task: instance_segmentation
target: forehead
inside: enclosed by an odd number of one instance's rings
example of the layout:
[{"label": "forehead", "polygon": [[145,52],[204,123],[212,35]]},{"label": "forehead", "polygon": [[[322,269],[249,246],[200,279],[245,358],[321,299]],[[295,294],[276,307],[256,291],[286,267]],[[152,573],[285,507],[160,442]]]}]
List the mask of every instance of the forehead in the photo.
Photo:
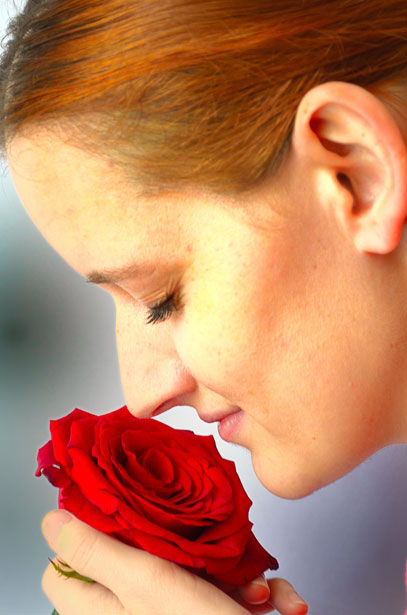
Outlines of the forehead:
[{"label": "forehead", "polygon": [[[7,151],[10,171],[17,191],[23,204],[34,222],[48,241],[79,272],[81,259],[88,259],[93,253],[112,248],[109,266],[120,267],[128,253],[126,238],[131,238],[133,245],[148,246],[151,251],[165,244],[168,251],[178,245],[182,222],[179,199],[166,197],[142,198],[136,187],[125,181],[119,169],[103,160],[54,137],[40,133],[29,138],[17,137],[12,141]],[[97,267],[100,263],[90,263]]]},{"label": "forehead", "polygon": [[[26,198],[27,204],[33,211],[40,208],[44,221],[48,213],[51,222],[55,213],[59,216],[72,215],[79,217],[87,212],[79,206],[71,196],[80,197],[81,205],[86,201],[88,208],[95,207],[109,209],[108,204],[112,201],[124,207],[130,197],[134,204],[137,193],[136,188],[125,183],[120,172],[114,165],[49,134],[40,132],[28,138],[17,136],[10,144],[7,151],[10,171],[17,188]],[[40,201],[46,201],[47,207],[43,208],[36,197],[42,197]]]}]

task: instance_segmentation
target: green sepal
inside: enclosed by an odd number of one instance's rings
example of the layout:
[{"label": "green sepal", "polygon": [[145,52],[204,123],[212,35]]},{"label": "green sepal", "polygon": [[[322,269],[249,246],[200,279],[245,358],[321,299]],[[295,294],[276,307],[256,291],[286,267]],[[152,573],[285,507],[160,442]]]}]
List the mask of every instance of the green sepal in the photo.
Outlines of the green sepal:
[{"label": "green sepal", "polygon": [[54,609],[52,613],[52,615],[59,615],[57,611]]},{"label": "green sepal", "polygon": [[[54,568],[59,574],[68,578],[73,578],[84,581],[88,583],[94,583],[95,581],[78,573],[74,570],[66,563],[58,559],[59,564],[67,568],[69,570],[64,570],[53,561],[49,558],[48,558]],[[51,615],[58,615],[56,611]]]}]

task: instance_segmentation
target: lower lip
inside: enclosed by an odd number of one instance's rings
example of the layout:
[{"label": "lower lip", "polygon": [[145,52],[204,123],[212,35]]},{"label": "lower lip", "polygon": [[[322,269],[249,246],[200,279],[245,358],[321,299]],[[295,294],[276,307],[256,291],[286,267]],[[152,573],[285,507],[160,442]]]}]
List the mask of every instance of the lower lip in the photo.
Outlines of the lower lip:
[{"label": "lower lip", "polygon": [[235,433],[241,424],[244,414],[244,410],[239,411],[234,413],[227,416],[219,422],[218,428],[218,432],[221,438],[226,441],[232,441],[232,437]]}]

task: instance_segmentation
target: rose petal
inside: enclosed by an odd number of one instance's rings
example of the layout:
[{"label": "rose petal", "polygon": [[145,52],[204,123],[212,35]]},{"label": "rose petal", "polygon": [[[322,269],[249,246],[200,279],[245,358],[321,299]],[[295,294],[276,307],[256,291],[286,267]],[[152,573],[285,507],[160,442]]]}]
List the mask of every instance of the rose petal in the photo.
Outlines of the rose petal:
[{"label": "rose petal", "polygon": [[61,466],[69,467],[70,459],[67,453],[67,445],[69,441],[72,423],[76,422],[83,418],[93,418],[93,420],[98,420],[95,416],[82,410],[75,408],[72,412],[65,417],[57,420],[50,420],[50,429],[54,450],[55,458]]},{"label": "rose petal", "polygon": [[110,483],[104,478],[99,469],[84,451],[76,449],[70,449],[69,453],[72,460],[72,468],[71,475],[73,480],[79,488],[86,496],[90,503],[99,508],[104,514],[111,515],[117,510],[120,500]]},{"label": "rose petal", "polygon": [[128,529],[128,525],[123,517],[104,514],[100,509],[89,502],[76,485],[72,485],[60,491],[58,504],[60,509],[65,509],[73,513],[79,519],[94,528],[105,533],[110,534]]},{"label": "rose petal", "polygon": [[52,466],[57,463],[54,456],[52,440],[50,440],[43,446],[39,450],[37,454],[37,469],[35,472],[35,476],[39,477],[44,467]]}]

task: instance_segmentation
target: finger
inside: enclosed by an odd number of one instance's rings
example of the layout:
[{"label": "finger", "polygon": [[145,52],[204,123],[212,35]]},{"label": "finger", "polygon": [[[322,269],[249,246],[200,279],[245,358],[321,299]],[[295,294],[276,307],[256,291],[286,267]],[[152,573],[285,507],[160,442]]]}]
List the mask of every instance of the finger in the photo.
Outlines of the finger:
[{"label": "finger", "polygon": [[45,571],[42,578],[42,587],[43,591],[57,611],[59,615],[97,615],[105,614],[114,615],[129,615],[115,595],[105,587],[97,583],[88,583],[72,578],[67,578],[62,576],[55,571],[54,567],[50,564]]},{"label": "finger", "polygon": [[270,589],[268,584],[265,578],[264,573],[249,583],[241,587],[238,591],[240,596],[242,600],[250,604],[256,605],[257,604],[261,604],[265,602],[269,599],[270,593]]},{"label": "finger", "polygon": [[290,583],[284,579],[280,578],[273,578],[268,580],[268,584],[270,589],[270,596],[268,602],[282,615],[306,615],[308,612],[308,606],[305,601],[301,598]]},{"label": "finger", "polygon": [[[207,615],[211,613],[222,613],[222,615],[246,615],[250,612],[213,585],[173,563],[130,546],[90,527],[65,511],[52,511],[43,519],[42,530],[49,544],[58,554],[61,559],[82,575],[89,577],[115,594],[123,606],[131,613],[164,612],[168,615],[180,615],[184,614]],[[61,514],[66,515],[70,521],[61,527],[59,521]]]},{"label": "finger", "polygon": [[[230,592],[229,595],[235,600],[249,611],[251,615],[263,615],[266,613],[271,613],[274,609],[268,600],[262,601],[256,600],[256,589],[246,591],[246,586],[237,588],[235,587],[233,592]],[[270,595],[270,591],[268,583],[267,585],[267,592],[268,598]],[[248,602],[245,598],[246,594],[253,602]],[[268,582],[264,579],[265,583]],[[257,599],[259,596],[257,593]]]},{"label": "finger", "polygon": [[[233,585],[213,579],[207,578],[208,581],[227,594],[246,609],[249,614],[261,615],[272,612],[275,609],[268,603],[267,599],[260,604],[255,604],[248,602],[244,599],[244,587]],[[262,574],[261,577],[267,585],[267,596],[270,595],[269,585]],[[257,580],[250,582],[252,583]]]},{"label": "finger", "polygon": [[263,615],[271,613],[275,611],[274,607],[268,602],[262,603],[264,604],[254,605],[244,602],[239,603],[246,608],[251,615]]},{"label": "finger", "polygon": [[[145,582],[149,582],[149,572],[153,569],[148,560],[155,557],[139,549],[132,549],[133,553],[129,557],[129,547],[117,540],[98,531],[77,519],[66,511],[53,511],[44,517],[41,528],[50,547],[57,552],[61,559],[82,575],[89,577],[110,590],[117,595],[122,585],[126,583],[126,578],[131,565],[143,568]],[[107,566],[101,565],[105,562],[109,562]]]}]

